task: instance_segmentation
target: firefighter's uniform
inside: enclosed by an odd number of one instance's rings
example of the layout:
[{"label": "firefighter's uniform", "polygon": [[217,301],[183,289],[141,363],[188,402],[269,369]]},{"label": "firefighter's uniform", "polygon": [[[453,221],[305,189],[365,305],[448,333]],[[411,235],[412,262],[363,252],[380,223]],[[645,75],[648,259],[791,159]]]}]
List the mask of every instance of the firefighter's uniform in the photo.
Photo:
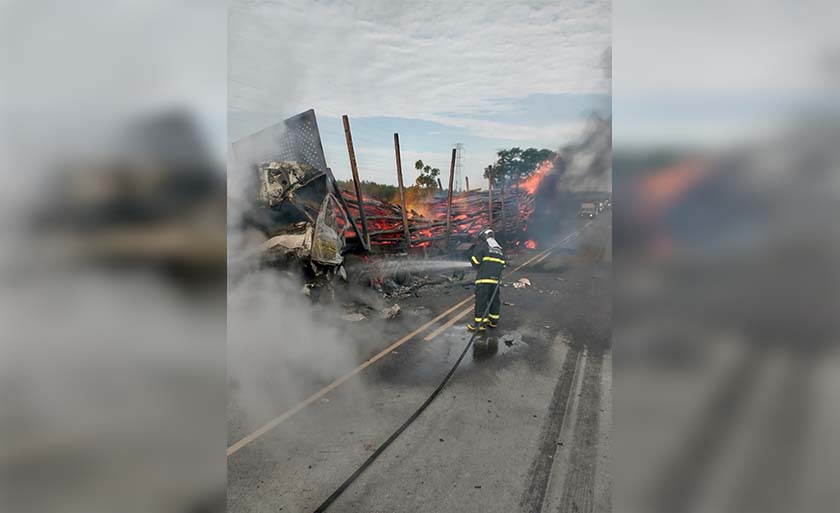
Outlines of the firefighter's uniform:
[{"label": "firefighter's uniform", "polygon": [[[490,236],[479,241],[474,248],[470,259],[472,265],[476,270],[476,278],[474,322],[467,326],[469,330],[484,329],[484,323],[495,329],[500,318],[500,291],[496,293],[492,300],[493,293],[499,283],[502,270],[506,264],[502,248],[495,240],[490,231]],[[482,317],[487,309],[488,302],[490,302],[489,316],[485,318]]]}]

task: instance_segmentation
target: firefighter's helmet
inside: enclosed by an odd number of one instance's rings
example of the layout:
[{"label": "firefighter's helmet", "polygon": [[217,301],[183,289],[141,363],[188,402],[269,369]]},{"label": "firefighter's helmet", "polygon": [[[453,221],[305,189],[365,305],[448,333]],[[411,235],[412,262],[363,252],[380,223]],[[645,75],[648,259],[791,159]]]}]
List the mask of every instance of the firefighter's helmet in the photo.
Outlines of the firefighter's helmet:
[{"label": "firefighter's helmet", "polygon": [[494,238],[494,233],[492,229],[490,228],[486,228],[482,230],[481,230],[478,235],[479,240],[486,240],[490,238]]}]

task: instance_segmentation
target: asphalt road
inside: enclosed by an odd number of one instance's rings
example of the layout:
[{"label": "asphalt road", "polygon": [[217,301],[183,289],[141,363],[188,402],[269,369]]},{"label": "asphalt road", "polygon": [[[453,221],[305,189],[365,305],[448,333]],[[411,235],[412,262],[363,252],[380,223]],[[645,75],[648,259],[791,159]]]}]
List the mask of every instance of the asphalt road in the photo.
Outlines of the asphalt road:
[{"label": "asphalt road", "polygon": [[[472,512],[607,511],[611,510],[608,468],[611,415],[611,220],[608,212],[590,223],[572,222],[546,249],[560,242],[552,251],[539,250],[511,257],[500,298],[504,302],[499,330],[491,331],[467,357],[441,395],[329,509],[338,512]],[[472,314],[469,288],[450,286],[429,289],[400,303],[404,313],[401,322],[372,321],[368,326],[347,326],[342,337],[357,358],[337,364],[332,375],[300,376],[301,386],[276,388],[276,399],[255,410],[229,404],[228,510],[232,512],[304,512],[314,510],[389,435],[424,401],[451,367],[470,337],[464,326]],[[531,280],[531,287],[514,288],[511,283],[523,277]]]}]

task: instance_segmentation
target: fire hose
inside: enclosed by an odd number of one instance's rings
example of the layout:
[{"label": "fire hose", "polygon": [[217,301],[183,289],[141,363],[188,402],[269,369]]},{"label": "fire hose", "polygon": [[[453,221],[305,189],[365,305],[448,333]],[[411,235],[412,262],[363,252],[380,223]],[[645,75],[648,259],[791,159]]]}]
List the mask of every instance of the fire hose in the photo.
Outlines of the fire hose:
[{"label": "fire hose", "polygon": [[321,513],[326,511],[329,507],[388,447],[395,440],[413,423],[434,400],[446,386],[469,350],[488,317],[490,307],[498,292],[501,282],[501,273],[499,281],[494,288],[478,326],[470,338],[457,360],[437,387],[415,412],[370,455],[334,492],[315,509],[313,513]]}]

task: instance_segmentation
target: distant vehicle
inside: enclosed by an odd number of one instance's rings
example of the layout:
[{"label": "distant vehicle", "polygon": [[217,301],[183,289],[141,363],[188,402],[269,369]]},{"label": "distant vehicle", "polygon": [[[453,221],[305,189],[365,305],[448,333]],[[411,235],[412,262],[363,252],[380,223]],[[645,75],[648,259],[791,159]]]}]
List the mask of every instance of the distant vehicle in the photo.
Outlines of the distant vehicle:
[{"label": "distant vehicle", "polygon": [[586,202],[581,204],[579,215],[579,217],[585,218],[589,218],[591,219],[595,217],[598,213],[596,205],[594,202]]},{"label": "distant vehicle", "polygon": [[597,205],[597,212],[600,213],[604,211],[605,209],[605,204],[603,201],[599,201]]}]

